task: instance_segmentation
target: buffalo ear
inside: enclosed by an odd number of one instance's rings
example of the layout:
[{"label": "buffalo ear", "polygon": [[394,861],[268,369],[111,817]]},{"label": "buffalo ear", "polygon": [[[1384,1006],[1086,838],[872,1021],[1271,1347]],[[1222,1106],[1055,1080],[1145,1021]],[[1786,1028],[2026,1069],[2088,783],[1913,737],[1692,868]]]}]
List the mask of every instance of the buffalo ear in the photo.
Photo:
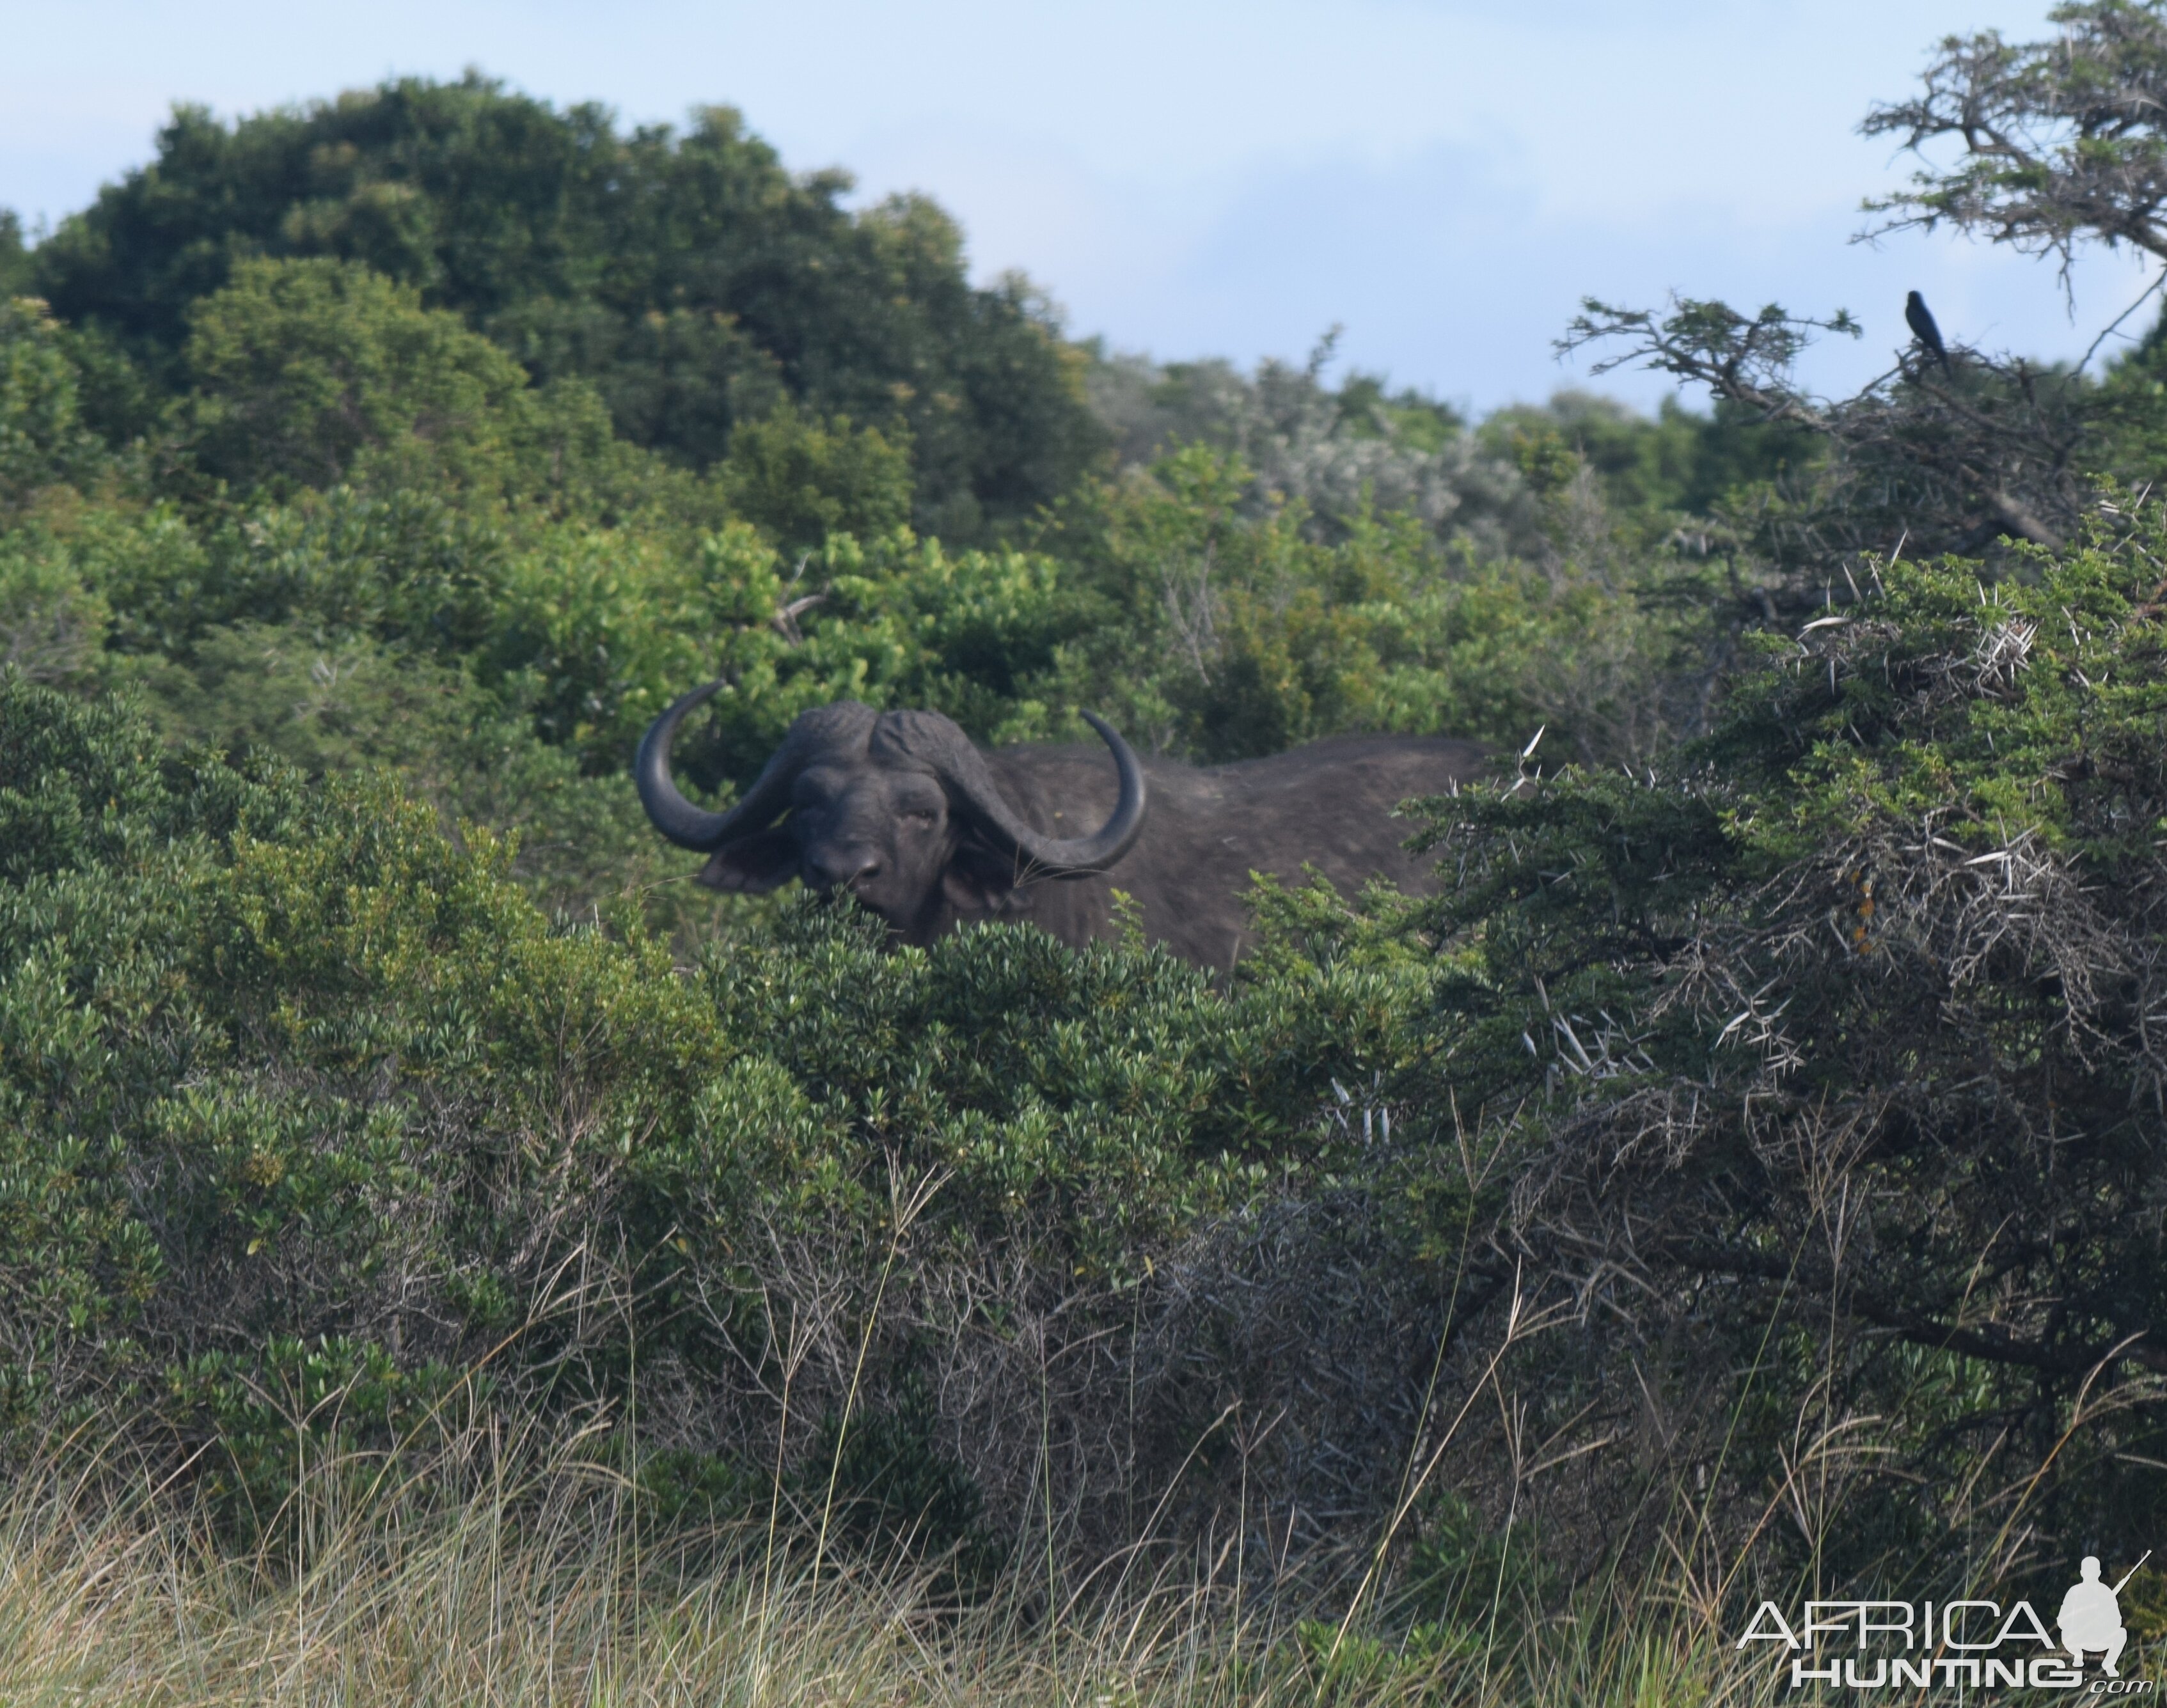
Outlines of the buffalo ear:
[{"label": "buffalo ear", "polygon": [[702,885],[727,892],[759,894],[769,892],[797,875],[798,852],[793,838],[781,831],[766,830],[748,837],[735,838],[715,852],[697,878]]},{"label": "buffalo ear", "polygon": [[1030,888],[1017,882],[1015,859],[968,843],[957,850],[941,875],[942,893],[961,917],[968,919],[1003,918],[1029,912],[1033,900]]}]

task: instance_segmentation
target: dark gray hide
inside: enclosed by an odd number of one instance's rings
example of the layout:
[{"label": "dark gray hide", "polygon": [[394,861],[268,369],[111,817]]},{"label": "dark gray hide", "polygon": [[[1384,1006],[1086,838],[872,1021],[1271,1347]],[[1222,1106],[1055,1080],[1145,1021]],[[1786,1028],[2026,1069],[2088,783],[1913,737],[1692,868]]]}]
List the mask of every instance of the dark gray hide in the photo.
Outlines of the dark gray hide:
[{"label": "dark gray hide", "polygon": [[877,713],[850,701],[802,715],[744,800],[727,814],[701,813],[670,782],[667,749],[679,719],[713,688],[686,696],[657,720],[643,742],[634,771],[650,817],[670,840],[713,854],[700,880],[724,890],[760,892],[797,877],[815,889],[847,888],[906,941],[922,944],[965,921],[1027,919],[1073,946],[1112,932],[1112,889],[1135,897],[1146,933],[1184,959],[1217,969],[1231,966],[1246,942],[1247,918],[1240,897],[1254,870],[1298,882],[1307,863],[1349,893],[1374,875],[1417,891],[1430,887],[1429,865],[1399,846],[1412,828],[1390,812],[1397,802],[1481,775],[1486,761],[1477,744],[1453,739],[1367,736],[1334,738],[1275,756],[1209,769],[1136,758],[1110,728],[1091,717],[1110,751],[1080,746],[1020,746],[983,754],[946,717],[927,712]]}]

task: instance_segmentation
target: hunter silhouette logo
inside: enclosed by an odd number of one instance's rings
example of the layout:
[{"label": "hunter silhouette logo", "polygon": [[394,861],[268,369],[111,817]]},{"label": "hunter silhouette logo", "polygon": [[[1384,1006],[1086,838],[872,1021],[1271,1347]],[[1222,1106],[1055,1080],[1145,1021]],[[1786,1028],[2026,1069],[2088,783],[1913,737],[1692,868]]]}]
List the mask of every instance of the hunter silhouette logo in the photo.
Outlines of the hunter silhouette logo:
[{"label": "hunter silhouette logo", "polygon": [[2111,1589],[2100,1583],[2101,1561],[2095,1557],[2085,1557],[2080,1566],[2080,1581],[2069,1589],[2063,1600],[2057,1624],[2064,1645],[2081,1669],[2086,1652],[2104,1652],[2103,1670],[2108,1678],[2119,1677],[2117,1663],[2128,1636],[2121,1621],[2118,1594],[2151,1553],[2149,1550]]},{"label": "hunter silhouette logo", "polygon": [[2079,1579],[2062,1597],[2053,1635],[2030,1602],[1963,1599],[1943,1603],[1854,1600],[1808,1602],[1795,1625],[1771,1601],[1762,1602],[1735,1648],[1758,1642],[1780,1642],[1788,1652],[1791,1688],[1838,1684],[1857,1689],[1949,1688],[1972,1691],[1997,1686],[2070,1689],[2085,1686],[2086,1656],[2099,1656],[2103,1676],[2090,1684],[2090,1694],[2115,1696],[2152,1692],[2150,1680],[2122,1681],[2118,1665],[2129,1637],[2122,1619],[2118,1595],[2151,1556],[2150,1550],[2111,1585],[2102,1581],[2101,1561],[2089,1555],[2080,1562]]}]

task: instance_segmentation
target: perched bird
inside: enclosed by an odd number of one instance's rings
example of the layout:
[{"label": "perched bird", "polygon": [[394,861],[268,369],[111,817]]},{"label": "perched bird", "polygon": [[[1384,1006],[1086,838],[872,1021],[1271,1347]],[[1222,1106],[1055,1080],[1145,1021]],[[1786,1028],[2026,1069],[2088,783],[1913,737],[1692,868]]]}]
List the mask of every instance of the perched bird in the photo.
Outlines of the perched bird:
[{"label": "perched bird", "polygon": [[1907,324],[1917,340],[1938,362],[1945,373],[1950,370],[1949,360],[1942,335],[1933,317],[1918,291],[1913,290],[1907,294],[1905,315]]}]

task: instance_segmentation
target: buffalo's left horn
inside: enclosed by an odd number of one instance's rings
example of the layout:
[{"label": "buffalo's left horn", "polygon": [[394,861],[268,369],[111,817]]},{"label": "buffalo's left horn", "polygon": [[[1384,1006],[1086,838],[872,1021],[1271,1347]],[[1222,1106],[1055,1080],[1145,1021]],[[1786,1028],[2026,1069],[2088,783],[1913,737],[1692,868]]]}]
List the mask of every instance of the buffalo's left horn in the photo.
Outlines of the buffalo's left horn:
[{"label": "buffalo's left horn", "polygon": [[1002,795],[982,756],[967,741],[958,741],[943,758],[946,780],[979,821],[1009,844],[1028,865],[1051,877],[1080,877],[1108,870],[1131,849],[1143,828],[1147,803],[1145,780],[1137,757],[1118,733],[1098,716],[1086,711],[1081,714],[1105,742],[1115,762],[1120,791],[1115,808],[1102,828],[1089,837],[1063,839],[1046,836],[1025,823]]}]

